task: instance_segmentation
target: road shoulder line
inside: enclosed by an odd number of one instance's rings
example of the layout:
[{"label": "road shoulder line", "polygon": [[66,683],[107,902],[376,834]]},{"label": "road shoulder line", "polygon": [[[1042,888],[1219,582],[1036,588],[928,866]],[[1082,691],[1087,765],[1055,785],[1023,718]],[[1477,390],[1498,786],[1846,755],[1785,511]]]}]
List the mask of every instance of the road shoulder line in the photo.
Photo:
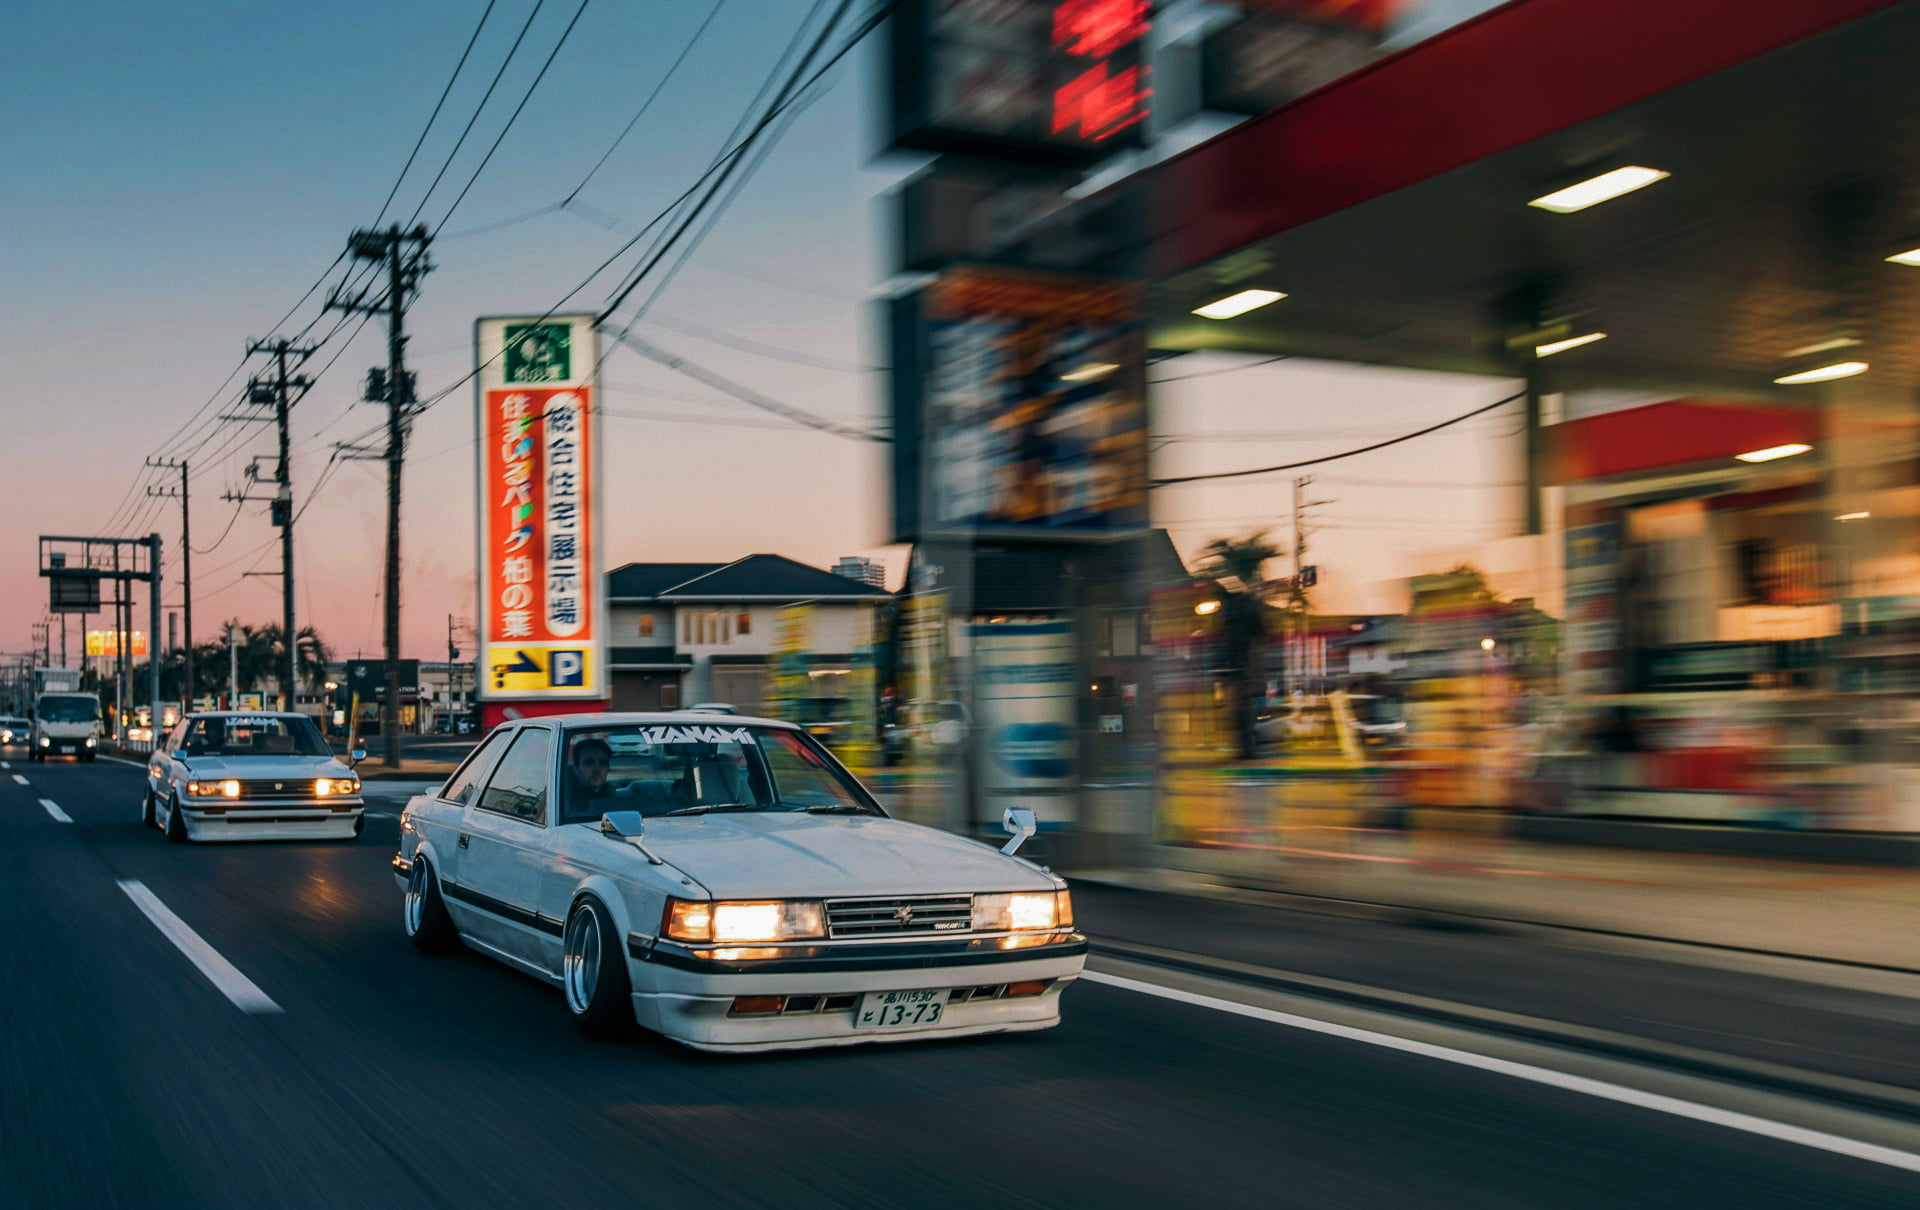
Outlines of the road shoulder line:
[{"label": "road shoulder line", "polygon": [[137,880],[118,880],[117,885],[166,938],[224,995],[245,1013],[278,1013],[282,1011],[276,1003],[161,901],[145,884]]},{"label": "road shoulder line", "polygon": [[1086,970],[1081,980],[1163,999],[1473,1069],[1489,1073],[1910,1172],[1920,1173],[1920,1153],[1875,1143],[1675,1096],[1545,1067],[1256,1005],[1101,971]]},{"label": "road shoulder line", "polygon": [[45,811],[57,822],[70,824],[74,821],[55,803],[49,799],[43,798],[38,801]]},{"label": "road shoulder line", "polygon": [[1140,945],[1094,940],[1093,955],[1107,956],[1315,998],[1331,1000],[1580,1050],[1612,1058],[1648,1063],[1920,1122],[1920,1091],[1682,1045],[1609,1030],[1326,977]]}]

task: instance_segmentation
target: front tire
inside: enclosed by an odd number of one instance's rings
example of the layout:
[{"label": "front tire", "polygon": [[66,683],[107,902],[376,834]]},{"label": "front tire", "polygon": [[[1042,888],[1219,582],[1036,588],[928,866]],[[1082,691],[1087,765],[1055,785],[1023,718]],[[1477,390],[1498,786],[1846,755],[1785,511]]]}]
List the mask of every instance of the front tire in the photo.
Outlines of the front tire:
[{"label": "front tire", "polygon": [[183,815],[177,799],[169,798],[165,835],[170,843],[183,844],[189,841]]},{"label": "front tire", "polygon": [[157,827],[156,806],[155,797],[150,789],[143,796],[141,811],[141,823],[144,828],[151,829]]},{"label": "front tire", "polygon": [[585,1036],[602,1040],[620,1039],[631,1033],[635,1025],[625,953],[610,915],[597,899],[585,896],[576,903],[565,924],[562,968],[563,988],[570,1015]]},{"label": "front tire", "polygon": [[410,872],[403,907],[403,923],[407,935],[417,950],[428,955],[441,955],[449,952],[456,946],[458,934],[442,899],[437,881],[428,862],[417,855]]}]

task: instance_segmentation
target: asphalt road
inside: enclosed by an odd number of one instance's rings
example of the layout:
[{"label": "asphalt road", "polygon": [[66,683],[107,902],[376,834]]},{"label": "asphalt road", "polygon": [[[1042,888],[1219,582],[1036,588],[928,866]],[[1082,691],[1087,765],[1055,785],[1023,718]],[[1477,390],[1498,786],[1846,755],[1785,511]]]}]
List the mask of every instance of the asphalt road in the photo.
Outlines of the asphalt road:
[{"label": "asphalt road", "polygon": [[[601,1045],[576,1036],[555,991],[472,954],[427,960],[404,941],[389,861],[397,824],[375,817],[357,843],[173,846],[137,823],[140,771],[116,764],[34,766],[15,760],[0,784],[0,1206],[887,1207],[905,1206],[1620,1207],[1915,1206],[1920,1177],[1908,1170],[1404,1051],[1091,981],[1067,993],[1065,1026],[1044,1034],[745,1058],[705,1057],[655,1039]],[[278,1010],[243,1012],[172,945],[120,884],[141,884]],[[1081,921],[1098,938],[1097,910]]]}]

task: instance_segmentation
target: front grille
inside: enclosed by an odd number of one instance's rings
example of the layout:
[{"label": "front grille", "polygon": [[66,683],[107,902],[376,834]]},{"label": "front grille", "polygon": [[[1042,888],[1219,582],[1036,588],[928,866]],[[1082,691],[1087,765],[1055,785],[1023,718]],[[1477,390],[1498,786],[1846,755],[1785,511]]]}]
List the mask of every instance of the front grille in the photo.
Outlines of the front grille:
[{"label": "front grille", "polygon": [[284,778],[280,779],[239,779],[240,798],[246,800],[304,800],[315,798],[315,778]]},{"label": "front grille", "polygon": [[830,935],[833,939],[958,934],[968,932],[972,922],[972,899],[970,895],[828,900],[825,904]]}]

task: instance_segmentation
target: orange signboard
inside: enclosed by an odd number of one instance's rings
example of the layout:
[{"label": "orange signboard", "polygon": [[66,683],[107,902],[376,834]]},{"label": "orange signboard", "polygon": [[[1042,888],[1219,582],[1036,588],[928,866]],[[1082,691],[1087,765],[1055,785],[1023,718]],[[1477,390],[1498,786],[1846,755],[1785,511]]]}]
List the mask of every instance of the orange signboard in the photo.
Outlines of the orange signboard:
[{"label": "orange signboard", "polygon": [[[85,654],[90,657],[117,657],[119,653],[118,632],[111,630],[87,630],[85,642]],[[129,647],[134,658],[145,658],[148,654],[148,641],[144,632],[132,631],[129,636]]]}]

